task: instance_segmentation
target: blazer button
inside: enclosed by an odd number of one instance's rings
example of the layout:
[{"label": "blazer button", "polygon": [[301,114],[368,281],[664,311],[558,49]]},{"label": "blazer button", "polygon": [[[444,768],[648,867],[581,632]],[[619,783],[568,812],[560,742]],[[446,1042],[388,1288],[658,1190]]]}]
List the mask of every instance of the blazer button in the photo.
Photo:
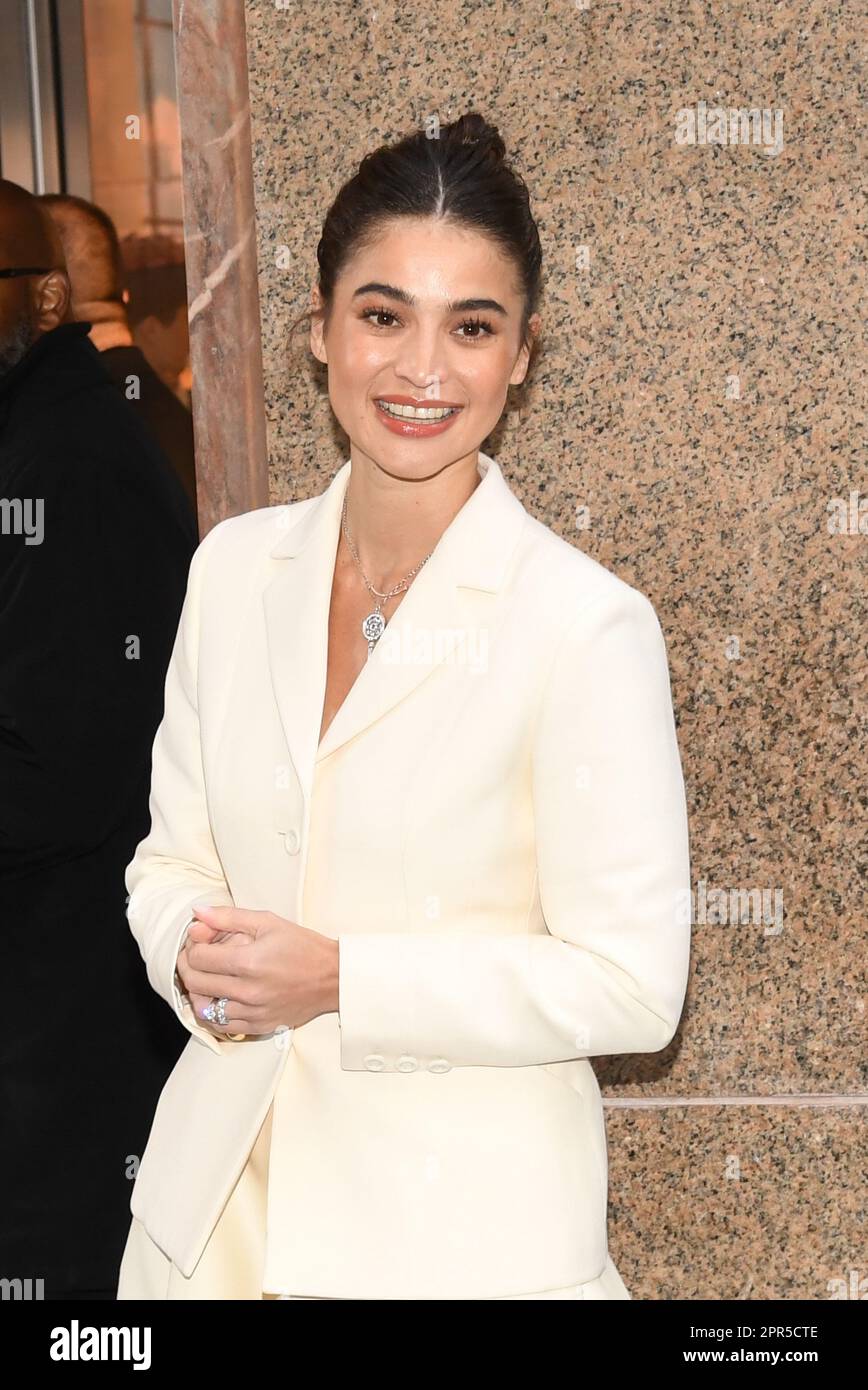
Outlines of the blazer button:
[{"label": "blazer button", "polygon": [[444,1058],[434,1058],[429,1064],[428,1069],[430,1072],[441,1073],[451,1070],[451,1064]]},{"label": "blazer button", "polygon": [[418,1069],[418,1062],[416,1058],[410,1055],[405,1054],[400,1057],[396,1064],[398,1070],[404,1072],[412,1072]]},{"label": "blazer button", "polygon": [[369,1054],[364,1058],[365,1066],[368,1070],[375,1071],[379,1071],[383,1069],[385,1065],[385,1060],[383,1056],[379,1054]]},{"label": "blazer button", "polygon": [[300,838],[297,830],[293,828],[284,833],[284,846],[287,853],[293,855],[298,852],[300,845]]}]

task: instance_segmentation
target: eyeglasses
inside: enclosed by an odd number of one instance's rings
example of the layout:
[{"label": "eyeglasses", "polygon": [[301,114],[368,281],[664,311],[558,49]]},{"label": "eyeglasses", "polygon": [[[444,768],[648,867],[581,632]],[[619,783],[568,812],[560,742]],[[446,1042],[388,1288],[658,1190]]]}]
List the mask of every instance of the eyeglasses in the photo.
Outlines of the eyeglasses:
[{"label": "eyeglasses", "polygon": [[0,278],[12,278],[22,276],[41,275],[50,273],[51,268],[41,267],[23,267],[19,268],[12,268],[0,269]]}]

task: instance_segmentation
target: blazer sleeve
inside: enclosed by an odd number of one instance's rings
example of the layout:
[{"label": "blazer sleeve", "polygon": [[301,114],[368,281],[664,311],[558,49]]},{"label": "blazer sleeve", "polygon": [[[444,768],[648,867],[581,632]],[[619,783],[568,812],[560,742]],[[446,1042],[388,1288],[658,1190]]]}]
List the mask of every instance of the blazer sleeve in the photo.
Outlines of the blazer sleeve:
[{"label": "blazer sleeve", "polygon": [[591,600],[562,635],[546,683],[533,734],[532,781],[539,896],[547,932],[495,934],[464,929],[461,921],[447,921],[439,931],[344,934],[339,937],[339,1013],[342,1069],[395,1071],[406,1056],[436,1072],[455,1066],[527,1066],[597,1055],[657,1051],[668,1045],[677,1027],[687,987],[690,944],[690,872],[686,800],[673,711],[665,640],[652,603],[636,589],[621,583]]},{"label": "blazer sleeve", "polygon": [[196,1020],[192,1007],[175,980],[176,961],[193,918],[193,905],[234,906],[233,901],[211,833],[204,782],[197,697],[199,619],[204,573],[219,525],[211,530],[193,555],[180,620],[166,675],[164,713],[153,743],[150,800],[151,828],[126,870],[125,880],[129,898],[127,912],[129,926],[142,954],[151,986],[174,1010],[179,1019],[194,1037],[219,1055],[232,1044],[218,1038]]}]

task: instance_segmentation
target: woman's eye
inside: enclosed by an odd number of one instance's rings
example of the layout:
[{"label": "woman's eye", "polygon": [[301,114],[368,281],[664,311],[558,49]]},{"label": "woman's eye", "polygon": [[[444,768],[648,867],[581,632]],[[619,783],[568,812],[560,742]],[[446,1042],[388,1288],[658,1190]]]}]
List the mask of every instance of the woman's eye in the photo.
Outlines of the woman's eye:
[{"label": "woman's eye", "polygon": [[463,322],[459,327],[463,329],[479,329],[483,332],[464,335],[473,340],[477,340],[484,336],[490,335],[493,331],[491,324],[489,322],[481,320],[469,320]]},{"label": "woman's eye", "polygon": [[372,322],[373,318],[387,318],[395,320],[396,316],[390,311],[384,308],[372,308],[363,311],[362,318],[370,321],[375,328],[384,327],[388,327],[391,325]]}]

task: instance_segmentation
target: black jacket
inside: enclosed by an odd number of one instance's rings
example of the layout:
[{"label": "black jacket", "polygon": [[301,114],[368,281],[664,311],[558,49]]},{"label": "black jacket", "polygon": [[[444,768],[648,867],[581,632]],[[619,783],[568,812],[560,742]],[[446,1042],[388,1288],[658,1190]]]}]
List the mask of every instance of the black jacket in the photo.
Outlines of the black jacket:
[{"label": "black jacket", "polygon": [[45,1279],[45,1297],[114,1288],[130,1218],[130,1192],[161,1088],[188,1036],[150,985],[126,918],[125,869],[150,825],[148,802],[152,742],[163,710],[164,682],[197,535],[192,511],[173,470],[105,370],[83,324],[74,322],[46,333],[0,382],[0,946],[4,955],[0,1025],[0,1275]]},{"label": "black jacket", "polygon": [[[193,425],[190,413],[152,368],[139,347],[133,344],[105,349],[100,354],[101,361],[130,404],[151,431],[176,472],[195,512],[197,503],[195,474]],[[137,379],[138,394],[130,398],[128,390],[131,376]]]}]

